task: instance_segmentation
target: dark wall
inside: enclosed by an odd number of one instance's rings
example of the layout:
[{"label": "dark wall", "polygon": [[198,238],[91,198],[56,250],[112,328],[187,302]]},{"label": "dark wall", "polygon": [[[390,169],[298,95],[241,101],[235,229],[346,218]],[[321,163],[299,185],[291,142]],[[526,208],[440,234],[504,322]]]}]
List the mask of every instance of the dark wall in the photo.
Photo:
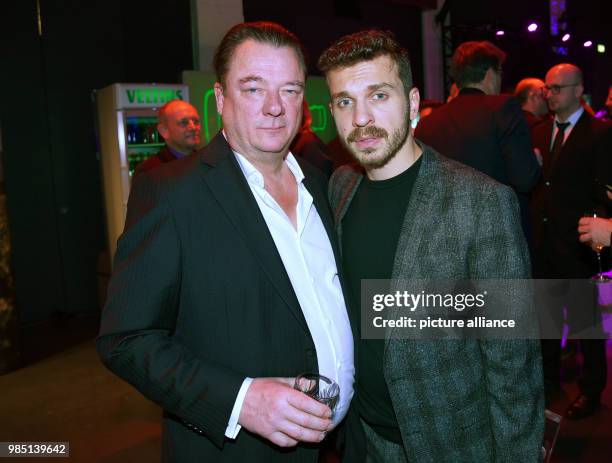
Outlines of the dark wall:
[{"label": "dark wall", "polygon": [[189,1],[142,1],[96,0],[87,2],[51,0],[41,1],[42,36],[38,34],[36,0],[10,3],[3,8],[0,25],[2,43],[0,54],[3,70],[0,74],[0,121],[4,146],[4,170],[12,244],[13,265],[20,322],[24,324],[47,319],[55,312],[74,313],[98,310],[97,271],[98,257],[105,249],[104,221],[99,165],[96,149],[91,92],[116,82],[178,82],[181,70],[192,68]]},{"label": "dark wall", "polygon": [[243,5],[245,21],[267,20],[278,22],[294,32],[302,41],[309,55],[309,74],[320,75],[316,67],[316,61],[324,49],[341,36],[369,28],[379,28],[392,31],[402,45],[408,49],[412,61],[415,84],[422,88],[423,78],[421,40],[421,22],[420,11],[418,7],[373,0],[313,0],[306,2],[281,2],[273,0],[244,0]]},{"label": "dark wall", "polygon": [[[488,0],[449,0],[453,30],[453,41],[455,46],[466,40],[490,40],[509,54],[504,69],[504,90],[512,91],[517,82],[525,77],[537,77],[543,79],[548,69],[558,63],[570,62],[582,67],[585,77],[585,91],[593,95],[593,105],[597,108],[602,106],[612,79],[612,30],[609,24],[609,19],[612,15],[612,2],[597,0],[568,0],[566,10],[567,25],[573,39],[565,45],[568,51],[566,55],[555,53],[552,48],[560,44],[560,37],[554,38],[550,36],[550,16],[548,0],[514,0],[510,2],[492,2]],[[586,50],[582,45],[586,39],[606,43],[609,47],[605,54],[598,54],[594,46]],[[525,30],[530,19],[536,21],[540,26],[537,32],[532,34]],[[505,29],[506,34],[500,38],[494,36],[497,28]]]}]

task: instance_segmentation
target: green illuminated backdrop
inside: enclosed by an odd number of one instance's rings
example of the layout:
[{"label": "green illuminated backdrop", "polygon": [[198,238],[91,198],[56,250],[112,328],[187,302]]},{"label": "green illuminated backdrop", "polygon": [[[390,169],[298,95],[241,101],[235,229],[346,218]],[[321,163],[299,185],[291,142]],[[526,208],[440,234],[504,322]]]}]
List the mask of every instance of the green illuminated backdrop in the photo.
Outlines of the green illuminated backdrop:
[{"label": "green illuminated backdrop", "polygon": [[[190,102],[198,109],[202,122],[202,140],[206,145],[221,127],[221,117],[217,114],[213,87],[215,80],[214,73],[198,71],[183,71],[183,83],[189,87]],[[324,77],[312,76],[307,78],[306,91],[306,97],[312,116],[312,130],[326,143],[336,137],[336,129],[328,107],[329,95]]]}]

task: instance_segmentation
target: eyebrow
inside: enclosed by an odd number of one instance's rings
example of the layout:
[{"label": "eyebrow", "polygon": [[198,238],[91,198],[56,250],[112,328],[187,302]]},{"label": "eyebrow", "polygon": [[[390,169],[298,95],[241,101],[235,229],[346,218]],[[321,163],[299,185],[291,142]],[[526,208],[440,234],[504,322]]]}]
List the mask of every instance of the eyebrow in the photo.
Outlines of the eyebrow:
[{"label": "eyebrow", "polygon": [[333,100],[340,98],[347,98],[351,96],[346,91],[342,91],[332,95],[331,98]]},{"label": "eyebrow", "polygon": [[297,86],[303,88],[305,86],[304,82],[300,81],[290,81],[285,84],[286,85],[290,85]]},{"label": "eyebrow", "polygon": [[257,82],[263,81],[263,78],[259,76],[254,75],[250,75],[240,79],[239,81],[242,85],[242,83]]},{"label": "eyebrow", "polygon": [[[255,82],[263,82],[265,79],[259,76],[255,75],[251,75],[243,78],[239,80],[239,84],[243,84]],[[288,85],[297,86],[302,88],[306,87],[303,81],[289,81],[282,85]]]},{"label": "eyebrow", "polygon": [[393,85],[389,84],[390,83],[382,82],[384,83],[380,83],[369,85],[368,88],[371,91],[379,90],[384,88],[388,88],[392,89],[394,88]]},{"label": "eyebrow", "polygon": [[[381,83],[372,84],[367,87],[370,92],[386,88],[392,89],[395,87],[389,83],[383,82]],[[340,98],[350,98],[350,97],[349,93],[345,91],[341,91],[336,93],[331,96],[331,99],[334,100]]]}]

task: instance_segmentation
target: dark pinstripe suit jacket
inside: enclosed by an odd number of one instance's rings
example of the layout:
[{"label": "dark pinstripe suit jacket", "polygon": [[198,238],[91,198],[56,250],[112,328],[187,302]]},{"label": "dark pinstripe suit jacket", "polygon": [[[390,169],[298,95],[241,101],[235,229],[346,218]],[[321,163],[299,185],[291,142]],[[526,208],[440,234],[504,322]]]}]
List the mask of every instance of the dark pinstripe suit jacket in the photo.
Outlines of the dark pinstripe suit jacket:
[{"label": "dark pinstripe suit jacket", "polygon": [[566,140],[555,163],[551,158],[550,148],[554,122],[550,120],[537,126],[533,133],[534,146],[541,150],[543,161],[543,177],[533,195],[531,204],[533,216],[536,265],[537,276],[544,278],[587,278],[597,271],[596,261],[590,248],[579,242],[577,221],[588,211],[605,212],[610,203],[605,196],[603,184],[612,184],[612,126],[594,118],[585,111],[579,119]]},{"label": "dark pinstripe suit jacket", "polygon": [[[136,177],[129,201],[125,230],[119,241],[107,304],[103,312],[97,348],[105,365],[163,408],[163,461],[180,463],[225,462],[316,462],[317,448],[280,449],[243,429],[235,441],[225,439],[224,434],[239,389],[245,377],[292,377],[303,371],[318,371],[315,347],[301,309],[272,238],[250,189],[224,137],[219,135],[199,153],[179,159]],[[312,195],[337,257],[332,218],[326,196],[326,180],[315,168],[303,165],[305,185]]]},{"label": "dark pinstripe suit jacket", "polygon": [[[479,341],[475,339],[432,341],[394,339],[388,335],[384,359],[384,372],[409,462],[538,462],[544,427],[544,404],[540,350],[538,341],[512,340]],[[529,278],[529,259],[519,220],[517,201],[511,189],[468,167],[441,156],[425,145],[422,163],[407,209],[397,248],[393,270],[393,279],[458,279]],[[330,196],[338,233],[342,236],[342,220],[363,176],[356,167],[344,166],[336,171],[330,180]],[[360,460],[351,456],[360,441],[349,431],[347,446],[351,460]]]}]

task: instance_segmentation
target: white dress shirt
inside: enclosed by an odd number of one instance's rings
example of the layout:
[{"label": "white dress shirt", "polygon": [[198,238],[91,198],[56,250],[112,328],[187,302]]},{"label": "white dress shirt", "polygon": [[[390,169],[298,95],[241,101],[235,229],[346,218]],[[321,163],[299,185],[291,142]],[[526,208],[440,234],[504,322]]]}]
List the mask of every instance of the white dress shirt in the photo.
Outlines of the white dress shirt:
[{"label": "white dress shirt", "polygon": [[570,125],[566,127],[564,132],[563,145],[566,141],[577,122],[584,112],[584,108],[581,106],[580,108],[571,115],[570,115],[566,121],[560,121],[556,116],[553,124],[553,131],[551,139],[550,147],[551,151],[558,131],[557,122],[561,123],[562,122],[569,122]]},{"label": "white dress shirt", "polygon": [[[297,230],[282,208],[265,188],[263,175],[243,156],[235,152],[236,158],[260,209],[282,260],[303,313],[316,348],[319,372],[337,382],[340,387],[340,397],[332,420],[336,425],[345,417],[353,392],[354,373],[353,338],[333,252],[327,233],[315,206],[311,195],[303,183],[304,175],[293,155],[289,153],[284,161],[296,180],[299,195],[296,207]],[[244,398],[252,379],[246,378],[238,394],[225,435],[235,439],[241,427],[237,423]]]}]

